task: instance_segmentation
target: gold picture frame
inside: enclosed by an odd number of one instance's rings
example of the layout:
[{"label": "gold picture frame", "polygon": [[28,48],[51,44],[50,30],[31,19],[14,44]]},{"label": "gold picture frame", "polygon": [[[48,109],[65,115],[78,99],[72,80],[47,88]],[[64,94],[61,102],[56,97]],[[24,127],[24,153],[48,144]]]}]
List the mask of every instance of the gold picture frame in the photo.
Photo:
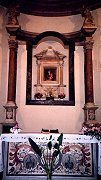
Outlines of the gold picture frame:
[{"label": "gold picture frame", "polygon": [[39,82],[43,85],[59,85],[60,81],[60,68],[58,64],[56,63],[50,63],[52,62],[48,63],[49,64],[46,63],[42,64],[41,69],[41,82]]}]

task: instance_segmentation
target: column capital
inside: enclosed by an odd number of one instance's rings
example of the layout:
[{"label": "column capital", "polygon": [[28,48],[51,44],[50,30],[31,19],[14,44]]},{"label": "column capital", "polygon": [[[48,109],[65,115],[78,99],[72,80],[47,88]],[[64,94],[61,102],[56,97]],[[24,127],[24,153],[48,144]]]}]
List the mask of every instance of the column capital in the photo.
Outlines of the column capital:
[{"label": "column capital", "polygon": [[36,63],[39,67],[41,64],[40,60],[38,59],[37,58]]},{"label": "column capital", "polygon": [[94,42],[93,37],[86,37],[85,41],[84,42],[84,48],[85,50],[90,49],[94,48],[93,47]]},{"label": "column capital", "polygon": [[60,68],[61,66],[62,68],[64,64],[64,60],[63,60],[59,61]]},{"label": "column capital", "polygon": [[18,41],[14,39],[10,39],[8,40],[9,48],[13,48],[17,49],[18,47]]}]

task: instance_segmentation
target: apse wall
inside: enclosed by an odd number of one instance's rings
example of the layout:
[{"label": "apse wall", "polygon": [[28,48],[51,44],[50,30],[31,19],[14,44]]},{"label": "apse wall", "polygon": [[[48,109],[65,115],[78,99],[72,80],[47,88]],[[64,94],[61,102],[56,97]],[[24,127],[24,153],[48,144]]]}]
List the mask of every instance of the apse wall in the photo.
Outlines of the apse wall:
[{"label": "apse wall", "polygon": [[[75,106],[56,106],[26,105],[26,82],[27,60],[27,54],[26,47],[25,43],[19,42],[18,54],[17,67],[17,83],[16,102],[18,107],[17,112],[17,120],[23,132],[41,132],[41,128],[48,129],[59,129],[59,132],[70,133],[77,133],[80,131],[82,124],[84,120],[84,114],[83,109],[85,101],[84,94],[84,52],[82,46],[76,46],[75,49],[74,61],[75,87]],[[67,33],[77,31],[82,27],[83,22],[83,18],[79,15],[72,16],[66,17],[42,17],[32,16],[20,14],[19,19],[19,23],[22,29],[28,31],[35,32],[39,33],[47,31],[54,31],[62,33]],[[2,11],[0,11],[0,93],[0,121],[3,122],[5,117],[5,111],[3,107],[6,103],[7,99],[8,69],[8,61],[9,57],[8,44],[8,39],[9,35],[7,33],[5,29],[7,18],[5,15],[7,10],[1,7],[0,7]],[[94,81],[94,90],[95,104],[99,106],[99,108],[97,111],[97,119],[101,122],[100,118],[101,114],[101,99],[100,95],[101,89],[101,56],[100,52],[101,46],[101,35],[100,31],[101,27],[101,22],[100,17],[101,13],[101,9],[92,12],[93,18],[94,16],[94,21],[98,28],[94,35],[93,63]],[[36,51],[34,52],[39,53],[39,48],[41,52],[41,50],[46,49],[47,46],[51,44],[57,50],[64,54],[64,53],[68,53],[61,44],[57,46],[56,43],[52,43],[50,39],[49,41],[40,43]]]}]

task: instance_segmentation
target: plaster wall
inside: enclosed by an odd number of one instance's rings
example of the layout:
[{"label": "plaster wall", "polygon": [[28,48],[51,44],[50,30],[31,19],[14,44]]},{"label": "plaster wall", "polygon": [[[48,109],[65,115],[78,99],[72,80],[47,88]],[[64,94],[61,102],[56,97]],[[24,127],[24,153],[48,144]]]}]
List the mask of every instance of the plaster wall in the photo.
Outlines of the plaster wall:
[{"label": "plaster wall", "polygon": [[[17,120],[23,132],[40,132],[42,128],[47,129],[59,129],[59,132],[70,133],[78,133],[81,128],[84,118],[83,105],[84,107],[84,55],[82,46],[75,46],[75,67],[74,65],[75,72],[75,106],[43,106],[37,105],[39,106],[27,105],[25,104],[26,100],[26,78],[27,60],[27,56],[26,45],[19,42],[18,54],[17,75],[17,83],[16,102],[18,107],[17,112]],[[83,23],[83,19],[82,19],[81,15],[78,15],[66,17],[39,17],[20,14],[19,21],[21,28],[28,31],[41,33],[47,31],[56,31],[62,33],[67,33],[76,31],[80,30]],[[9,58],[8,45],[8,35],[5,29],[6,20],[5,12],[6,14],[6,9],[0,7],[2,11],[0,11],[0,93],[0,120],[2,123],[5,117],[5,112],[3,107],[6,103],[7,98],[8,70],[8,62]],[[101,8],[92,12],[94,19],[94,21],[98,28],[94,35],[93,63],[94,75],[94,90],[95,104],[99,106],[99,108],[97,111],[97,120],[101,122],[101,99],[100,95],[101,89],[101,51],[100,53],[101,47],[101,22],[100,18],[101,14]],[[37,47],[36,53],[41,51],[46,48],[46,44],[50,44],[51,41],[40,43]],[[59,49],[58,50],[62,53],[66,52],[62,46],[58,44]],[[56,48],[56,41],[52,46]]]}]

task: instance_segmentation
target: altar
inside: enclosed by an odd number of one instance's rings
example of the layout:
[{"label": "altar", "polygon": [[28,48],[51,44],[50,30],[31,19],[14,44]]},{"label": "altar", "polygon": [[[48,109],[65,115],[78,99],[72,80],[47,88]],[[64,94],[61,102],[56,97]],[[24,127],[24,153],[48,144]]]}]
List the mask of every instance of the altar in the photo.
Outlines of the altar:
[{"label": "altar", "polygon": [[[13,180],[24,179],[26,180],[31,179],[35,180],[40,179],[42,180],[47,179],[45,171],[40,162],[40,160],[31,147],[28,140],[29,137],[33,139],[39,146],[44,148],[46,147],[48,142],[49,142],[50,135],[52,135],[52,142],[56,142],[59,135],[60,134],[31,134],[27,133],[29,134],[3,134],[1,135],[0,144],[0,171],[3,171],[3,180]],[[68,179],[68,180],[72,179],[83,180],[97,180],[97,174],[101,175],[101,142],[96,140],[97,139],[90,136],[71,134],[63,134],[63,137],[62,150],[56,162],[56,165],[53,174],[52,179],[55,180],[59,179],[62,180]]]}]

